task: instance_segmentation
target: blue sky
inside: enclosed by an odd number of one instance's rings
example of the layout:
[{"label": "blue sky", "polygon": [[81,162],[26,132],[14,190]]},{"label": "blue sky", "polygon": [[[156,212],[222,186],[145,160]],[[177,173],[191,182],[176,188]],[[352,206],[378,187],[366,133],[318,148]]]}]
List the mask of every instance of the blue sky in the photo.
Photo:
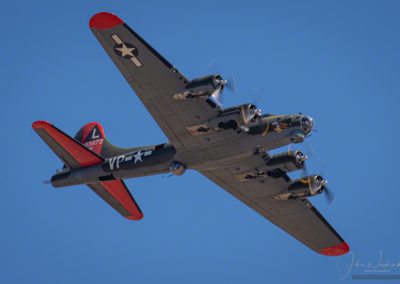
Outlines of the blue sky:
[{"label": "blue sky", "polygon": [[[399,225],[398,153],[399,129],[398,125],[400,46],[398,13],[400,4],[396,1],[254,1],[250,3],[235,1],[193,1],[184,4],[179,1],[85,1],[81,4],[57,1],[38,4],[34,1],[5,1],[0,10],[2,33],[0,88],[3,109],[0,113],[2,140],[0,225],[0,279],[2,283],[152,283],[156,282],[215,283],[293,283],[297,282],[336,283],[347,270],[352,256],[361,263],[378,263],[380,251],[385,262],[400,263]],[[144,219],[138,222],[127,221],[84,186],[57,189],[43,184],[62,164],[31,128],[31,122],[46,119],[73,136],[86,122],[99,121],[111,143],[124,147],[163,143],[167,139],[115,67],[89,29],[90,17],[101,10],[115,13],[190,79],[216,72],[208,67],[210,62],[216,59],[220,72],[226,77],[234,74],[237,87],[236,95],[225,94],[226,107],[246,102],[256,102],[263,111],[279,114],[304,113],[315,118],[317,131],[309,139],[315,153],[309,162],[310,173],[323,172],[336,196],[335,204],[330,208],[320,195],[311,201],[349,244],[352,254],[342,258],[319,256],[198,173],[190,171],[181,177],[165,178],[158,176],[127,180],[127,184],[143,211]],[[361,268],[353,266],[348,276],[365,273]],[[312,152],[307,144],[293,147]],[[390,273],[400,274],[398,267]]]}]

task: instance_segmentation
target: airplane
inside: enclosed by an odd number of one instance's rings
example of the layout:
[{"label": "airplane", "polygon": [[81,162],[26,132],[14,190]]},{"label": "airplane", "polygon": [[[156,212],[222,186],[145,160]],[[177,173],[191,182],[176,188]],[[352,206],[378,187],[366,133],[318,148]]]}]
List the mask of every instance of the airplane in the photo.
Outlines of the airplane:
[{"label": "airplane", "polygon": [[89,23],[90,29],[170,141],[157,145],[129,148],[116,147],[107,140],[102,126],[96,122],[91,122],[83,126],[73,138],[47,121],[37,121],[32,124],[34,130],[64,163],[64,167],[51,177],[51,184],[56,187],[85,184],[123,216],[131,220],[141,220],[143,213],[127,188],[123,179],[170,173],[179,177],[188,169],[197,171],[234,196],[277,226],[319,254],[333,256],[346,254],[350,247],[310,202],[308,198],[327,191],[326,182],[320,175],[311,175],[293,180],[286,174],[304,168],[307,157],[301,152],[294,150],[272,155],[267,151],[294,143],[302,143],[316,125],[311,117],[303,114],[280,115],[264,114],[253,104],[249,103],[223,109],[216,99],[223,91],[228,82],[219,75],[215,74],[191,80],[186,77],[171,64],[117,16],[106,11],[93,16]]}]

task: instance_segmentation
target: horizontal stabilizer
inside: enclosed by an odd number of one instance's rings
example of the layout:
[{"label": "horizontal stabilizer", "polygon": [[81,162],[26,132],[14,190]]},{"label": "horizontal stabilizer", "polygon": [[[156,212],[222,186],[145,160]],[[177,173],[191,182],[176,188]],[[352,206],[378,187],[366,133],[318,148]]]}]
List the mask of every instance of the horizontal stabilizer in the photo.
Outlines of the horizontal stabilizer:
[{"label": "horizontal stabilizer", "polygon": [[91,189],[116,210],[123,216],[131,220],[139,220],[143,218],[143,214],[139,207],[130,193],[125,184],[122,180],[112,180],[99,183],[89,184],[88,185]]},{"label": "horizontal stabilizer", "polygon": [[[79,141],[73,138],[46,121],[37,121],[32,124],[33,128],[44,141],[66,165],[71,169],[77,169],[97,164],[104,161],[103,157],[96,153],[101,151],[102,142],[105,138],[103,128],[97,123],[90,123],[84,126],[77,134]],[[140,220],[143,216],[142,212],[122,180],[111,180],[98,183],[87,184],[90,188],[112,207],[116,210],[123,216],[131,220]],[[89,142],[88,146],[98,145],[101,147],[92,147],[93,151],[78,141]],[[82,138],[84,135],[87,139]],[[95,140],[100,138],[101,141]]]},{"label": "horizontal stabilizer", "polygon": [[46,121],[37,121],[32,124],[33,128],[44,141],[65,164],[67,166],[72,169],[76,169],[82,167],[93,165],[105,161],[102,157],[97,154],[80,143],[76,140],[54,126],[50,123]]}]

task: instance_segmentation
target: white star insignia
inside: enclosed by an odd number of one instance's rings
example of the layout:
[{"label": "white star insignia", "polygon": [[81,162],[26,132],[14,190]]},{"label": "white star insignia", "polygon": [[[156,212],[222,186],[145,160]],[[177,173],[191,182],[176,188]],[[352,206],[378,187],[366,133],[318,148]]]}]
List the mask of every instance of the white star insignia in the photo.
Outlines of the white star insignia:
[{"label": "white star insignia", "polygon": [[139,150],[134,156],[133,154],[134,160],[135,158],[134,163],[136,163],[138,161],[142,162],[142,157],[143,153]]},{"label": "white star insignia", "polygon": [[132,53],[133,50],[135,50],[135,48],[129,48],[124,44],[123,43],[121,48],[117,48],[115,49],[119,51],[123,54],[120,56],[125,57],[127,55],[131,56],[129,57],[134,57],[134,55]]}]

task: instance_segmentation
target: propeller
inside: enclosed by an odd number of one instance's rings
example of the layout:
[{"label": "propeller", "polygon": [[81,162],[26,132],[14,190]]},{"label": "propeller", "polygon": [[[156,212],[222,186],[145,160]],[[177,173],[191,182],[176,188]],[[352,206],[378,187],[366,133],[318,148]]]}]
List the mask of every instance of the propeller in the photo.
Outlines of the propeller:
[{"label": "propeller", "polygon": [[222,92],[225,86],[226,88],[229,84],[228,80],[227,80],[222,79],[222,77],[218,76],[216,80],[216,81],[219,86],[213,93],[211,96],[218,105],[221,106],[223,105],[223,99]]},{"label": "propeller", "polygon": [[219,105],[217,106],[222,106],[223,104],[222,88],[219,88],[215,90],[211,96],[216,103]]},{"label": "propeller", "polygon": [[304,176],[309,176],[309,173],[305,162],[305,160],[302,168],[302,172]]},{"label": "propeller", "polygon": [[[225,80],[221,78],[219,82],[220,88],[216,89],[212,95],[211,95],[214,100],[219,106],[223,106],[223,89],[225,88],[235,95],[236,93],[236,83],[233,74],[226,79]],[[215,59],[213,59],[209,64],[209,68],[213,70],[213,73],[220,74],[218,66]]]},{"label": "propeller", "polygon": [[[333,206],[331,205],[333,204],[335,199],[335,195],[332,190],[331,190],[326,186],[327,182],[326,180],[322,185],[321,189],[329,206]],[[326,172],[327,166],[327,164],[318,158],[317,159],[320,164],[320,168],[319,172],[321,172],[321,176],[324,177]],[[315,156],[315,152],[313,147],[311,143],[307,140],[308,149],[306,156],[307,158]],[[306,163],[305,160],[302,169],[302,175],[305,177],[310,175],[309,172],[307,165],[306,167]],[[288,147],[288,152],[292,151],[291,150],[291,145],[293,144],[289,144]]]},{"label": "propeller", "polygon": [[[252,102],[256,107],[259,107],[259,105],[258,103],[260,98],[262,99],[262,92],[260,90],[256,88],[253,88],[250,90],[254,92],[252,93],[258,94],[256,95],[253,94],[252,98]],[[257,111],[260,116],[262,113],[261,109],[259,108],[257,110]]]},{"label": "propeller", "polygon": [[323,186],[323,191],[326,199],[329,206],[333,206],[332,205],[335,199],[335,197],[334,193],[325,186]]}]

